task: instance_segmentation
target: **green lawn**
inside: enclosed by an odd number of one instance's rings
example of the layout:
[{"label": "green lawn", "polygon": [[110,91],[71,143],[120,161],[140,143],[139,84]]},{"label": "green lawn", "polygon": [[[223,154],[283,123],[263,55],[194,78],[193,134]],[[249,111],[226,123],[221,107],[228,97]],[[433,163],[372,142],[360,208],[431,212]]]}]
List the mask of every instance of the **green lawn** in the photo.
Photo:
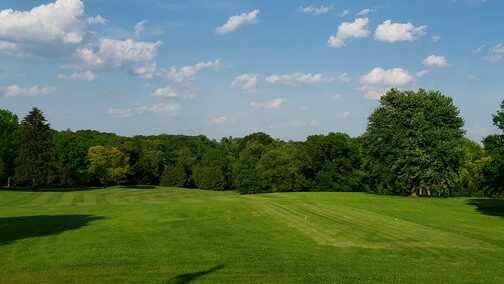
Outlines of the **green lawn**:
[{"label": "green lawn", "polygon": [[111,188],[68,192],[18,192],[0,191],[0,283],[107,283],[114,282],[181,283],[195,282],[218,283],[419,283],[504,283],[504,201],[460,198],[444,199],[427,199],[368,195],[363,193],[291,193],[244,196],[231,192],[217,192],[163,188]]}]

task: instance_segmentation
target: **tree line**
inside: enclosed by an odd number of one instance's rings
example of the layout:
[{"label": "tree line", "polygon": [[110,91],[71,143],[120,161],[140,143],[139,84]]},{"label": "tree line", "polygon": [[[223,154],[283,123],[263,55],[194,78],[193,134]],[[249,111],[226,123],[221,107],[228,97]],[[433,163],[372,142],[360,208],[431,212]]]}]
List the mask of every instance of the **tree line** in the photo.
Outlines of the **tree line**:
[{"label": "tree line", "polygon": [[500,129],[500,133],[488,136],[482,141],[483,147],[464,137],[464,122],[452,99],[435,91],[400,91],[393,89],[381,98],[379,106],[370,116],[366,133],[356,138],[343,133],[310,136],[303,142],[278,140],[264,133],[254,133],[242,138],[225,137],[218,141],[202,136],[163,135],[126,137],[91,130],[69,131],[58,131],[51,129],[41,110],[34,108],[20,122],[17,116],[7,110],[0,110],[0,183],[11,188],[76,187],[124,185],[157,185],[215,190],[235,190],[243,194],[298,191],[363,191],[382,194],[425,196],[498,196],[504,194],[504,100],[493,119],[493,124]]}]

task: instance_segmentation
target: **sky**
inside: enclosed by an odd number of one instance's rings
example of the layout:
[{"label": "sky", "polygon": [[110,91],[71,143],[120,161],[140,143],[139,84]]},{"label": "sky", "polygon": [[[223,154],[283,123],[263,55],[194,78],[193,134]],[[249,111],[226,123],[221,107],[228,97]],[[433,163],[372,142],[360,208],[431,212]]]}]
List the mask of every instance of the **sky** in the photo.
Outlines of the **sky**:
[{"label": "sky", "polygon": [[420,88],[440,91],[453,99],[465,121],[466,135],[476,141],[495,131],[490,119],[504,97],[504,0],[354,0],[350,1],[238,0],[0,0],[0,108],[8,109],[22,117],[34,106],[41,108],[54,129],[92,129],[124,135],[152,135],[161,133],[195,135],[203,134],[216,139],[229,136],[240,137],[259,130],[281,139],[303,140],[310,135],[342,131],[356,137],[365,131],[368,117],[379,104],[379,99],[387,89],[414,90]]}]

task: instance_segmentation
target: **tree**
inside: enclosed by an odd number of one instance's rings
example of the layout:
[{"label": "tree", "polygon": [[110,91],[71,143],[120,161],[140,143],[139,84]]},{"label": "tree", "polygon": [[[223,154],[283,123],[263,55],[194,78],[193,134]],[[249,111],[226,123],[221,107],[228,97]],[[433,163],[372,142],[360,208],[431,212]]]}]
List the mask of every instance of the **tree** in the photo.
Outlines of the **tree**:
[{"label": "tree", "polygon": [[196,186],[201,189],[222,190],[229,189],[231,185],[230,164],[229,158],[225,152],[220,149],[210,148],[203,156],[200,162],[193,168],[193,175]]},{"label": "tree", "polygon": [[15,179],[18,184],[30,186],[36,188],[46,185],[48,180],[48,171],[50,159],[51,139],[51,132],[50,127],[39,108],[33,108],[21,123],[19,131],[19,146],[16,160]]},{"label": "tree", "polygon": [[89,172],[98,178],[101,184],[105,186],[116,184],[123,184],[126,180],[126,174],[128,173],[129,169],[128,157],[117,148],[113,147],[109,148],[102,146],[96,146],[89,148],[87,156],[89,164]]},{"label": "tree", "polygon": [[360,169],[361,163],[360,149],[356,141],[346,134],[338,133],[331,133],[327,135],[316,135],[308,137],[305,144],[311,163],[308,176],[314,185],[313,191],[362,191],[362,186],[361,182],[363,175]]},{"label": "tree", "polygon": [[305,174],[309,167],[309,163],[310,159],[301,143],[292,143],[283,144],[278,146],[274,145],[270,145],[257,164],[257,171],[259,176],[265,181],[268,191],[274,192],[305,191],[309,189],[311,184],[306,178]]},{"label": "tree", "polygon": [[183,164],[178,164],[174,166],[165,166],[162,176],[161,175],[160,185],[164,186],[181,187],[186,187],[188,183],[188,176],[185,168]]},{"label": "tree", "polygon": [[482,188],[484,185],[483,169],[490,160],[488,155],[480,145],[465,137],[463,140],[464,157],[464,161],[460,168],[459,177],[459,184],[454,190],[454,194],[464,196],[484,195]]},{"label": "tree", "polygon": [[17,149],[17,131],[19,122],[17,116],[10,112],[6,110],[0,110],[0,168],[1,166],[0,175],[0,185],[5,184],[8,180],[14,173],[14,167]]},{"label": "tree", "polygon": [[501,133],[488,136],[483,140],[484,147],[490,157],[489,161],[483,168],[483,174],[485,179],[484,183],[486,188],[487,195],[500,195],[504,194],[504,101],[500,104],[500,109],[493,117],[493,122],[501,131]]},{"label": "tree", "polygon": [[380,99],[380,106],[370,116],[367,130],[363,137],[365,157],[365,166],[368,175],[370,190],[375,193],[429,196],[435,196],[449,195],[454,187],[464,157],[462,140],[464,132],[462,128],[464,123],[451,98],[444,96],[439,92],[419,90],[418,92],[409,91],[403,92],[393,89]]},{"label": "tree", "polygon": [[237,161],[234,166],[233,175],[234,186],[239,193],[244,194],[254,194],[268,191],[266,182],[257,172],[256,166],[261,157],[266,150],[266,146],[257,141],[250,141],[240,153]]}]

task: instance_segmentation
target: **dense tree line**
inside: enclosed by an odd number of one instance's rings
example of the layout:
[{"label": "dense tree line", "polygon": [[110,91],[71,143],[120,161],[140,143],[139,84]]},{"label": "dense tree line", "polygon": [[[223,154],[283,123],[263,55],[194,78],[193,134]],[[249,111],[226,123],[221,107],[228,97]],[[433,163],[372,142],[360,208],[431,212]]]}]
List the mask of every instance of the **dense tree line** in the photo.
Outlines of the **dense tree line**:
[{"label": "dense tree line", "polygon": [[452,100],[438,92],[420,90],[416,92],[391,90],[380,99],[380,105],[370,116],[367,130],[362,136],[354,138],[342,133],[310,136],[302,142],[276,140],[264,133],[255,133],[242,138],[229,137],[216,141],[203,136],[166,135],[125,137],[90,130],[72,131],[53,131],[39,109],[35,108],[21,121],[9,111],[0,109],[0,183],[10,187],[67,187],[106,186],[122,184],[135,185],[158,185],[216,190],[235,190],[244,194],[297,191],[364,191],[383,194],[426,196],[481,195],[496,196],[504,193],[504,102],[492,121],[502,132],[486,137],[483,142],[484,147],[464,137],[464,122]]}]

